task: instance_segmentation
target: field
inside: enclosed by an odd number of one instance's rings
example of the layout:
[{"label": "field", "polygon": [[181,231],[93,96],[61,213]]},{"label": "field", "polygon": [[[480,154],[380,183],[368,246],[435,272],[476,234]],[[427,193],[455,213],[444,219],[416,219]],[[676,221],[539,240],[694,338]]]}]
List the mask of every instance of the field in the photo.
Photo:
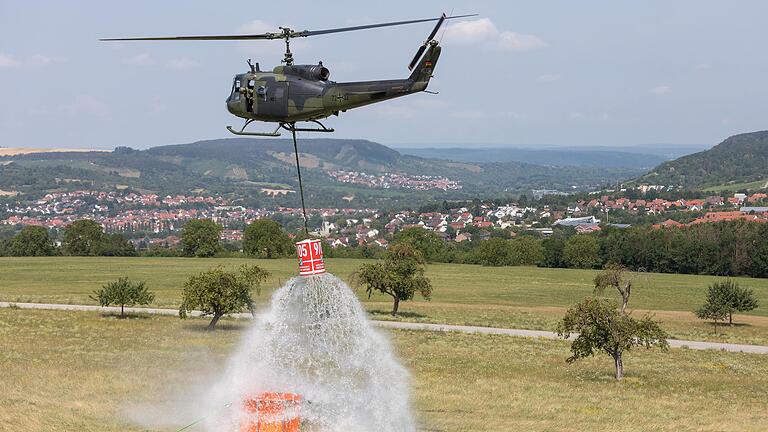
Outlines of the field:
[{"label": "field", "polygon": [[[417,300],[401,304],[402,320],[424,322],[551,330],[566,308],[591,293],[595,271],[525,267],[491,268],[471,265],[433,264],[428,267],[428,276],[433,280],[434,292],[432,301]],[[49,258],[0,258],[0,301],[94,304],[89,295],[104,283],[124,275],[147,281],[149,287],[157,293],[155,306],[176,308],[180,301],[180,290],[189,275],[217,265],[233,268],[245,263],[258,264],[272,273],[257,301],[265,304],[273,288],[281,285],[296,272],[296,264],[293,259],[277,260],[155,258],[53,257]],[[721,278],[705,276],[662,274],[635,275],[636,283],[630,305],[638,315],[651,310],[673,337],[684,339],[768,344],[768,279],[737,278],[739,283],[754,290],[762,307],[748,314],[735,316],[738,325],[725,329],[724,334],[715,335],[710,324],[696,319],[691,312],[702,303],[708,285]],[[368,299],[363,291],[358,294],[374,319],[388,319],[391,306],[387,297],[378,295]],[[331,259],[326,263],[330,271],[346,280],[365,261],[348,259]]]},{"label": "field", "polygon": [[719,193],[725,191],[731,191],[748,190],[753,191],[768,188],[768,180],[765,179],[756,181],[743,183],[728,183],[712,186],[702,190],[706,192],[710,192]]},{"label": "field", "polygon": [[[768,356],[676,349],[667,352],[639,351],[630,353],[626,361],[627,375],[622,383],[613,382],[611,360],[601,357],[568,366],[564,361],[568,351],[566,342],[498,336],[396,331],[389,334],[400,357],[412,372],[415,410],[423,431],[571,431],[600,430],[609,425],[613,431],[763,431],[768,423]],[[198,397],[208,379],[221,372],[224,358],[235,346],[247,321],[224,320],[222,331],[204,332],[205,321],[194,319],[183,321],[169,317],[144,317],[122,320],[96,313],[0,309],[0,415],[0,431],[173,431],[203,415],[173,401],[183,396]]]}]

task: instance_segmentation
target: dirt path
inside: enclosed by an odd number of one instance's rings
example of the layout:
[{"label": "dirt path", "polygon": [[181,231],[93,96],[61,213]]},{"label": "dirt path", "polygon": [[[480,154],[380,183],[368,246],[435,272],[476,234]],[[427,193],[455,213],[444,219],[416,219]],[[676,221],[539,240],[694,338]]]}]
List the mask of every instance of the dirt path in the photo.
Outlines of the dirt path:
[{"label": "dirt path", "polygon": [[[510,336],[555,339],[559,338],[554,332],[535,330],[512,329],[455,325],[420,323],[386,321],[371,321],[376,325],[383,328],[410,330],[454,332],[506,335]],[[703,350],[711,349],[732,352],[740,352],[760,354],[768,354],[768,346],[694,341],[668,339],[670,347]],[[86,305],[0,302],[0,308],[16,307],[22,309],[82,311],[120,313],[120,307],[103,307]],[[142,313],[174,316],[178,315],[178,310],[172,309],[148,308],[128,308],[124,311],[131,313]],[[247,313],[232,314],[237,318],[252,318],[251,314]],[[197,311],[190,314],[192,316],[201,316]]]}]

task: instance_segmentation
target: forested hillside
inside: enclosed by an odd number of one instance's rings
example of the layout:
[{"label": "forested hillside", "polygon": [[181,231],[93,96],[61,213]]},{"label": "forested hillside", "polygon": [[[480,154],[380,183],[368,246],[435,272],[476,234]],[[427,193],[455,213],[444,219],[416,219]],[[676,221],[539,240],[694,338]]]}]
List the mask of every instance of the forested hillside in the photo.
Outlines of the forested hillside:
[{"label": "forested hillside", "polygon": [[669,186],[681,186],[686,188],[695,189],[724,185],[768,181],[768,130],[732,136],[709,150],[682,157],[662,164],[649,173],[637,179],[638,182]]}]

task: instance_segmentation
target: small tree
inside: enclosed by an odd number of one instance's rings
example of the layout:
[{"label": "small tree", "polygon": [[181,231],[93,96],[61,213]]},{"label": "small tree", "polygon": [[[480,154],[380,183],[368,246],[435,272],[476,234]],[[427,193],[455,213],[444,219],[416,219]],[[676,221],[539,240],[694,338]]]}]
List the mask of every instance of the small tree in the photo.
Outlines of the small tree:
[{"label": "small tree", "polygon": [[747,312],[755,309],[758,307],[758,303],[753,291],[747,287],[741,288],[739,284],[730,280],[726,280],[720,284],[727,284],[728,299],[730,308],[729,315],[729,324],[733,326],[733,312]]},{"label": "small tree", "polygon": [[701,319],[708,319],[713,320],[716,334],[718,321],[724,321],[727,317],[731,326],[733,323],[733,311],[741,312],[748,311],[755,309],[758,305],[757,301],[752,290],[747,288],[742,288],[736,283],[729,279],[723,281],[714,283],[709,286],[705,303],[701,308],[696,311],[696,316]]},{"label": "small tree", "polygon": [[569,363],[591,356],[597,352],[601,351],[611,356],[614,361],[616,379],[621,380],[624,374],[623,359],[623,354],[636,346],[642,346],[649,348],[656,346],[666,351],[668,346],[667,335],[649,314],[640,319],[636,319],[627,314],[619,312],[608,300],[593,297],[589,297],[569,309],[563,319],[558,323],[557,334],[564,338],[569,338],[571,333],[579,333],[571,345],[572,355],[565,360]]},{"label": "small tree", "polygon": [[383,262],[364,264],[353,274],[353,280],[359,285],[365,286],[369,299],[375,291],[391,296],[393,300],[392,316],[396,316],[398,311],[400,301],[413,299],[416,292],[420,293],[424,299],[431,300],[432,286],[430,281],[424,274],[424,260],[419,252],[408,243],[395,243],[390,246]]},{"label": "small tree", "polygon": [[155,294],[149,291],[144,281],[138,282],[132,282],[126,277],[121,277],[116,281],[110,282],[104,285],[100,290],[94,291],[94,295],[89,296],[94,300],[98,301],[102,307],[113,305],[119,305],[121,309],[120,314],[120,318],[125,318],[125,314],[124,309],[126,305],[130,306],[137,305],[147,305],[154,301]]},{"label": "small tree", "polygon": [[220,249],[219,238],[223,229],[222,226],[209,219],[195,219],[186,223],[183,228],[181,241],[182,249],[185,255],[199,257],[210,257],[216,254]]},{"label": "small tree", "polygon": [[245,229],[243,237],[243,252],[248,255],[255,256],[261,258],[276,258],[290,255],[294,250],[292,242],[279,223],[268,219],[260,219],[253,222]]},{"label": "small tree", "polygon": [[253,311],[253,301],[251,294],[254,289],[260,295],[260,284],[269,276],[269,272],[257,266],[242,265],[238,272],[228,271],[219,266],[191,277],[184,285],[182,303],[179,310],[179,314],[182,319],[194,310],[200,310],[203,316],[211,315],[212,319],[206,329],[213,330],[221,317],[227,314],[241,312],[245,310]]},{"label": "small tree", "polygon": [[712,320],[714,323],[714,330],[715,334],[718,334],[718,321],[723,321],[728,317],[730,310],[725,299],[708,296],[705,304],[695,312],[696,316],[701,319],[707,320]]},{"label": "small tree", "polygon": [[595,295],[602,295],[606,288],[615,288],[622,298],[622,303],[620,312],[624,314],[630,297],[632,285],[632,280],[626,277],[627,269],[619,264],[607,264],[602,272],[597,275],[594,279],[595,290],[594,288]]}]

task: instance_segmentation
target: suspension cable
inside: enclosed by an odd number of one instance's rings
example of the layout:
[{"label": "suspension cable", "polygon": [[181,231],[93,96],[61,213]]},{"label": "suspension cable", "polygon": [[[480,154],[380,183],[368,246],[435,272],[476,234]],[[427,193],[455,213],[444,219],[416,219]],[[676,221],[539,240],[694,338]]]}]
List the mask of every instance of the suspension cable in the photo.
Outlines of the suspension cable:
[{"label": "suspension cable", "polygon": [[301,173],[300,163],[298,150],[297,145],[297,140],[296,136],[295,123],[290,123],[290,129],[292,134],[293,140],[298,177],[300,193],[304,224],[305,234],[309,237],[308,225],[308,221],[304,198],[303,185]]}]

